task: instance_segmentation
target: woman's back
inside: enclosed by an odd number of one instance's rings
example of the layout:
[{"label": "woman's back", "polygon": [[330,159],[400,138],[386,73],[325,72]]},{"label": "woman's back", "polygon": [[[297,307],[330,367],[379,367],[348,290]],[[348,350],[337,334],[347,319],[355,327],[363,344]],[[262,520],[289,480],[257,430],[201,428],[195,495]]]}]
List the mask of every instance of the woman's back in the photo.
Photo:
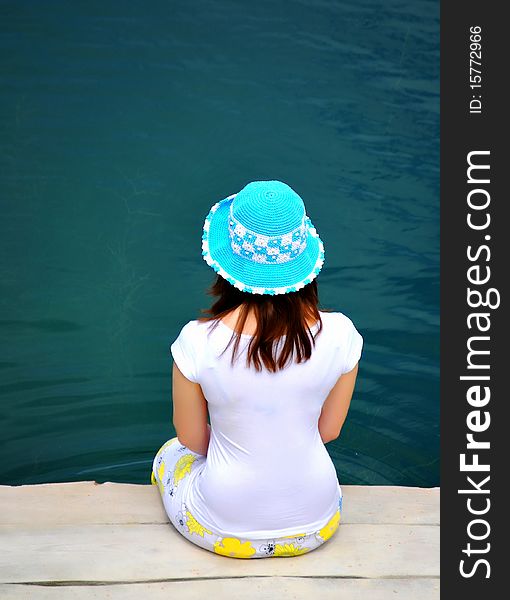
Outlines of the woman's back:
[{"label": "woman's back", "polygon": [[172,370],[173,421],[177,436],[165,442],[154,457],[151,481],[159,486],[164,507],[175,528],[193,543],[219,554],[244,558],[263,558],[269,556],[295,556],[315,549],[332,537],[340,523],[342,507],[342,493],[333,464],[324,443],[337,437],[344,422],[354,388],[363,340],[350,319],[341,313],[320,311],[316,278],[324,263],[324,245],[305,208],[302,198],[285,183],[277,181],[250,182],[241,191],[213,204],[205,219],[202,234],[202,257],[218,276],[207,293],[216,299],[205,316],[187,323],[171,347],[174,363]]},{"label": "woman's back", "polygon": [[[242,333],[239,357],[232,366],[229,352],[223,352],[233,332],[222,320],[211,330],[211,322],[189,321],[171,347],[173,357],[178,367],[187,378],[200,385],[207,401],[211,425],[211,435],[206,460],[201,468],[193,472],[185,501],[199,521],[219,532],[254,537],[266,535],[281,536],[295,531],[298,523],[306,530],[314,530],[338,507],[340,492],[335,468],[319,434],[318,421],[324,401],[340,376],[353,368],[360,358],[363,341],[350,319],[340,312],[331,313],[320,311],[323,327],[317,336],[310,360],[300,363],[294,362],[278,372],[258,371],[245,365],[245,352],[252,336]],[[310,328],[314,336],[318,330],[318,323]]]}]

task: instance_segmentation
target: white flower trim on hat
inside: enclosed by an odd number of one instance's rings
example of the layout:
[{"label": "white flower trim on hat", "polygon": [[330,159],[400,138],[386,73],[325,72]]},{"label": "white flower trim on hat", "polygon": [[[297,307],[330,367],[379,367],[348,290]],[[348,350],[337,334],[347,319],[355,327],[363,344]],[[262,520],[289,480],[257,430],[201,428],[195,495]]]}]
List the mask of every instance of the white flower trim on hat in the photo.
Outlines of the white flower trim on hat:
[{"label": "white flower trim on hat", "polygon": [[255,294],[277,295],[297,291],[315,279],[321,270],[324,263],[324,247],[323,243],[314,227],[309,227],[308,230],[312,236],[318,239],[319,252],[318,257],[311,273],[305,278],[294,285],[282,287],[261,287],[249,286],[239,281],[233,277],[222,268],[218,262],[210,256],[208,237],[211,219],[213,215],[223,202],[233,199],[237,194],[233,194],[227,198],[213,205],[204,223],[202,241],[202,256],[206,263],[213,268],[213,270],[239,290]]}]

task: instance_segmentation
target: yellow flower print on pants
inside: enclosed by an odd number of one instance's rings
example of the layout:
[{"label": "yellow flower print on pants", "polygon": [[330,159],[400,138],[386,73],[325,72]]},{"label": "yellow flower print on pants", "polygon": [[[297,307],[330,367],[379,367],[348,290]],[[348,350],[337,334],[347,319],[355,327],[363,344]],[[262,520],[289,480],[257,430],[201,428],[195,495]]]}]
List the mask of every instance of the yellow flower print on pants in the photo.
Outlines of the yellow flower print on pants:
[{"label": "yellow flower print on pants", "polygon": [[295,556],[303,554],[310,550],[307,548],[303,548],[298,545],[292,544],[277,544],[276,543],[273,556]]},{"label": "yellow flower print on pants", "polygon": [[333,516],[328,522],[318,533],[322,539],[326,541],[331,538],[331,537],[339,527],[340,519],[340,510],[337,510]]},{"label": "yellow flower print on pants", "polygon": [[207,529],[199,523],[193,515],[187,509],[186,514],[188,518],[186,524],[190,533],[195,533],[200,536],[204,538],[204,533],[212,534],[212,531]]},{"label": "yellow flower print on pants", "polygon": [[165,472],[165,462],[162,460],[160,465],[157,470],[158,477],[157,482],[158,486],[160,490],[160,493],[163,493],[164,490],[162,482]]},{"label": "yellow flower print on pants", "polygon": [[[151,485],[157,485],[161,493],[163,493],[163,487],[162,482],[165,471],[165,463],[162,459],[161,463],[157,469],[158,478],[155,477],[154,470],[151,471]],[[164,443],[159,449],[156,455],[155,462],[162,454],[165,450],[167,448],[178,441],[178,437],[174,437]]]},{"label": "yellow flower print on pants", "polygon": [[178,460],[175,466],[174,473],[174,484],[177,486],[180,481],[191,471],[192,464],[196,461],[196,456],[189,454],[185,454]]},{"label": "yellow flower print on pants", "polygon": [[242,543],[239,539],[232,537],[233,538],[226,537],[218,541],[214,545],[214,552],[221,555],[239,558],[250,558],[256,551],[249,541]]}]

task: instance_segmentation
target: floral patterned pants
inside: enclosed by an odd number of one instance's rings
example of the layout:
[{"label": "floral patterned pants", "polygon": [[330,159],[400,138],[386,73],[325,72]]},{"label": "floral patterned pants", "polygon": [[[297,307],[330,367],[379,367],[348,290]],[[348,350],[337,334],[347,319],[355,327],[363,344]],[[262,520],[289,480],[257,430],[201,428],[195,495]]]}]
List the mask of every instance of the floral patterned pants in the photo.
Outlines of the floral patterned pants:
[{"label": "floral patterned pants", "polygon": [[180,534],[195,544],[207,550],[224,556],[240,558],[263,558],[296,556],[312,551],[332,537],[339,527],[342,508],[342,497],[340,497],[339,507],[322,529],[312,532],[299,533],[289,536],[267,539],[250,539],[231,536],[225,537],[210,530],[197,521],[182,498],[185,478],[207,458],[183,446],[175,437],[164,443],[154,458],[151,476],[151,483],[158,486],[165,509],[170,521]]}]

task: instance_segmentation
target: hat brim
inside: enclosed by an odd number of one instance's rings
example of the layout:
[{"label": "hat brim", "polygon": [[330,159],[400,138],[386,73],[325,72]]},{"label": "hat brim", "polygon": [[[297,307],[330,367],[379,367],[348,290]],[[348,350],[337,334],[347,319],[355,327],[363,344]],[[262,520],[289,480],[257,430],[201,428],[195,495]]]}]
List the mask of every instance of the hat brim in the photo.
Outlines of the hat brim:
[{"label": "hat brim", "polygon": [[205,220],[202,238],[202,255],[207,264],[239,290],[257,294],[269,294],[274,295],[287,293],[299,290],[316,278],[324,263],[324,245],[312,223],[308,220],[307,228],[306,249],[295,258],[284,263],[257,263],[233,252],[230,242],[228,223],[230,207],[235,194],[213,205]]}]

